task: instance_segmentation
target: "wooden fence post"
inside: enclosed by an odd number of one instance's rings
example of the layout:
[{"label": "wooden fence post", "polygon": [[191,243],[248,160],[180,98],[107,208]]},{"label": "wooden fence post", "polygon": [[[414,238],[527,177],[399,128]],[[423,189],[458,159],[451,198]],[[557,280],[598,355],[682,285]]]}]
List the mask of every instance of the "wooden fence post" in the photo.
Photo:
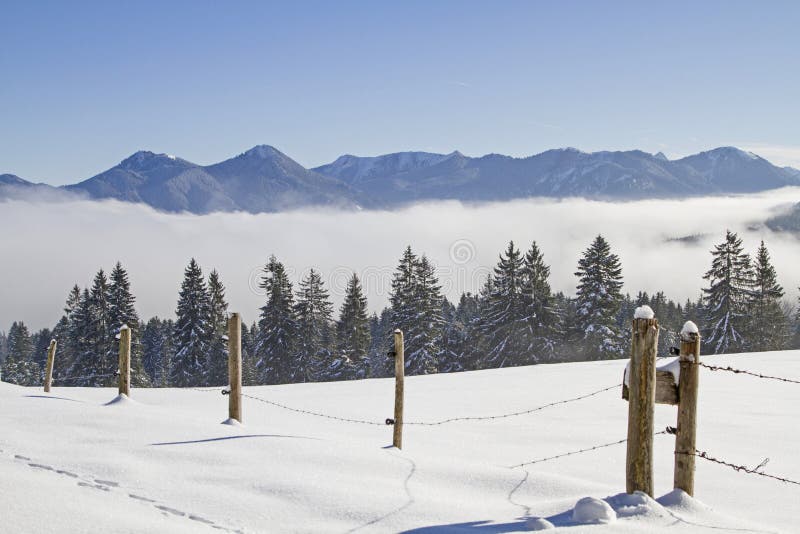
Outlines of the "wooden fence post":
[{"label": "wooden fence post", "polygon": [[394,333],[395,379],[396,377],[395,390],[394,427],[393,438],[393,446],[399,449],[402,448],[403,415],[404,395],[404,343],[403,332],[397,328]]},{"label": "wooden fence post", "polygon": [[684,490],[689,496],[694,496],[694,486],[696,439],[697,409],[699,377],[700,338],[697,326],[689,320],[684,326],[681,332],[679,391],[679,398],[675,449],[674,488]]},{"label": "wooden fence post", "polygon": [[656,359],[658,340],[658,320],[652,318],[635,318],[632,323],[632,346],[629,377],[629,410],[626,473],[626,491],[630,494],[636,491],[641,491],[653,497],[653,459],[654,413],[656,386]]},{"label": "wooden fence post", "polygon": [[241,318],[239,313],[232,313],[228,321],[228,352],[229,394],[229,420],[233,419],[241,423],[242,419],[241,407],[242,371],[241,346]]},{"label": "wooden fence post", "polygon": [[119,394],[123,394],[130,397],[130,362],[131,340],[131,330],[127,325],[123,325],[120,330],[119,361],[119,376],[118,380]]},{"label": "wooden fence post", "polygon": [[57,341],[54,339],[52,339],[49,346],[47,356],[45,375],[44,388],[44,392],[50,392],[52,383],[52,378],[55,354],[57,345]]}]

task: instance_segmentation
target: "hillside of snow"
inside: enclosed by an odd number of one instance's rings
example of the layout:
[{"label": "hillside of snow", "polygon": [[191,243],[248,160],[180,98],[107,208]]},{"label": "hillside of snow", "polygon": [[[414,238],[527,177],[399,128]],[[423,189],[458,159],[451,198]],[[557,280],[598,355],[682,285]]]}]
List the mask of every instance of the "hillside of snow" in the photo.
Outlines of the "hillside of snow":
[{"label": "hillside of snow", "polygon": [[[245,394],[305,410],[377,423],[361,424],[317,417],[244,398],[242,426],[220,424],[227,416],[227,399],[216,390],[133,389],[131,400],[117,400],[113,389],[54,388],[52,393],[0,383],[0,532],[420,532],[517,532],[550,524],[567,533],[797,532],[800,488],[697,459],[696,500],[672,492],[673,435],[655,437],[655,484],[659,502],[625,494],[625,444],[514,468],[510,466],[626,438],[627,405],[618,387],[578,401],[555,405],[525,415],[481,421],[459,421],[435,426],[405,425],[403,450],[390,448],[392,429],[382,422],[393,414],[393,379],[245,388]],[[800,385],[701,369],[698,447],[719,458],[753,467],[769,457],[764,472],[800,480]],[[546,365],[406,379],[406,422],[434,422],[454,417],[508,414],[587,394],[621,382],[624,361]],[[800,379],[800,351],[705,357],[705,362]],[[656,406],[656,430],[675,424],[676,407]],[[610,523],[588,524],[605,516],[618,517]]]}]

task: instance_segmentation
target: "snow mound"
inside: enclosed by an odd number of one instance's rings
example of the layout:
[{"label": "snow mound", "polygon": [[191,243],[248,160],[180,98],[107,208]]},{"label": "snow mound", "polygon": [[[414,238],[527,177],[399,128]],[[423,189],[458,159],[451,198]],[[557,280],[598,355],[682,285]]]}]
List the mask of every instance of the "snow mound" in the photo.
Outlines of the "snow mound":
[{"label": "snow mound", "polygon": [[644,306],[637,307],[634,314],[634,319],[653,319],[655,316],[654,312],[651,307],[647,305],[642,305]]},{"label": "snow mound", "polygon": [[537,517],[536,517],[528,520],[525,525],[528,530],[532,531],[551,530],[555,529],[555,525],[546,519]]},{"label": "snow mound", "polygon": [[225,420],[220,424],[227,425],[236,427],[240,427],[243,425],[238,420],[231,418],[229,418]]},{"label": "snow mound", "polygon": [[657,499],[657,502],[664,507],[680,511],[685,513],[694,514],[710,511],[711,508],[687,494],[687,493],[680,489],[675,489],[670,492]]},{"label": "snow mound", "polygon": [[668,515],[663,506],[646,494],[640,491],[637,491],[632,494],[622,493],[612,497],[608,497],[606,500],[616,513],[618,517],[647,516],[653,516],[662,517]]},{"label": "snow mound", "polygon": [[582,524],[602,524],[611,523],[616,520],[617,515],[613,508],[605,501],[591,497],[586,497],[579,500],[574,507],[572,515],[572,520],[577,523]]},{"label": "snow mound", "polygon": [[687,337],[692,334],[699,334],[699,329],[697,325],[692,321],[687,321],[682,328],[681,333],[681,337]]},{"label": "snow mound", "polygon": [[135,402],[129,398],[125,393],[121,393],[113,399],[105,404],[105,406],[120,405],[126,405],[135,404]]}]

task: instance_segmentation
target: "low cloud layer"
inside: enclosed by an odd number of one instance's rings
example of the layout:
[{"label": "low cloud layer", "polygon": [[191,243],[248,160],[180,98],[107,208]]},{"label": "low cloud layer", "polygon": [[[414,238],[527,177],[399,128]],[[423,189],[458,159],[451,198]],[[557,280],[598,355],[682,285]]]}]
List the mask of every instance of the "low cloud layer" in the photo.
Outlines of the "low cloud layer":
[{"label": "low cloud layer", "polygon": [[[312,266],[323,273],[338,308],[347,279],[354,270],[361,275],[368,292],[370,308],[377,311],[387,303],[392,272],[406,244],[426,255],[437,265],[446,294],[453,300],[463,291],[477,291],[511,238],[523,249],[536,239],[552,269],[553,289],[574,293],[576,261],[594,237],[602,232],[622,261],[626,292],[665,290],[672,299],[696,298],[705,282],[701,277],[711,264],[709,250],[723,238],[726,227],[741,233],[748,251],[754,252],[761,238],[767,242],[782,283],[793,298],[800,283],[800,243],[792,236],[773,233],[759,224],[778,210],[800,200],[800,188],[743,197],[609,203],[575,199],[559,201],[539,199],[473,206],[452,202],[425,204],[394,212],[354,212],[312,211],[256,215],[240,213],[202,216],[163,214],[144,206],[117,202],[92,202],[34,203],[18,200],[0,203],[0,330],[7,330],[12,321],[21,319],[36,329],[56,323],[71,285],[88,286],[98,268],[110,269],[118,259],[129,271],[140,315],[172,317],[183,270],[191,257],[197,258],[206,274],[214,267],[220,271],[233,310],[240,311],[247,322],[255,320],[264,300],[258,285],[260,268],[273,253],[286,264],[296,281]],[[694,235],[695,240],[669,240]]]}]

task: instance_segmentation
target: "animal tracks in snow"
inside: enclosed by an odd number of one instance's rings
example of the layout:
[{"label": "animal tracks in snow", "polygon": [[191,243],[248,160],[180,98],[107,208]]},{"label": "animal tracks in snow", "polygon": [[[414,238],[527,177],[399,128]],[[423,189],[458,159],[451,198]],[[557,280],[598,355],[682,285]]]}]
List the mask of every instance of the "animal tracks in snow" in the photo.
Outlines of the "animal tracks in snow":
[{"label": "animal tracks in snow", "polygon": [[[30,468],[43,471],[47,471],[75,480],[78,487],[109,493],[116,490],[122,490],[121,484],[115,481],[83,476],[71,471],[56,468],[52,466],[37,462],[26,456],[14,453],[13,459],[24,463]],[[242,530],[235,529],[220,525],[213,521],[196,514],[183,511],[167,505],[145,496],[134,493],[126,493],[127,497],[146,506],[151,506],[163,515],[186,519],[212,528],[217,530],[234,534],[244,534]]]}]

